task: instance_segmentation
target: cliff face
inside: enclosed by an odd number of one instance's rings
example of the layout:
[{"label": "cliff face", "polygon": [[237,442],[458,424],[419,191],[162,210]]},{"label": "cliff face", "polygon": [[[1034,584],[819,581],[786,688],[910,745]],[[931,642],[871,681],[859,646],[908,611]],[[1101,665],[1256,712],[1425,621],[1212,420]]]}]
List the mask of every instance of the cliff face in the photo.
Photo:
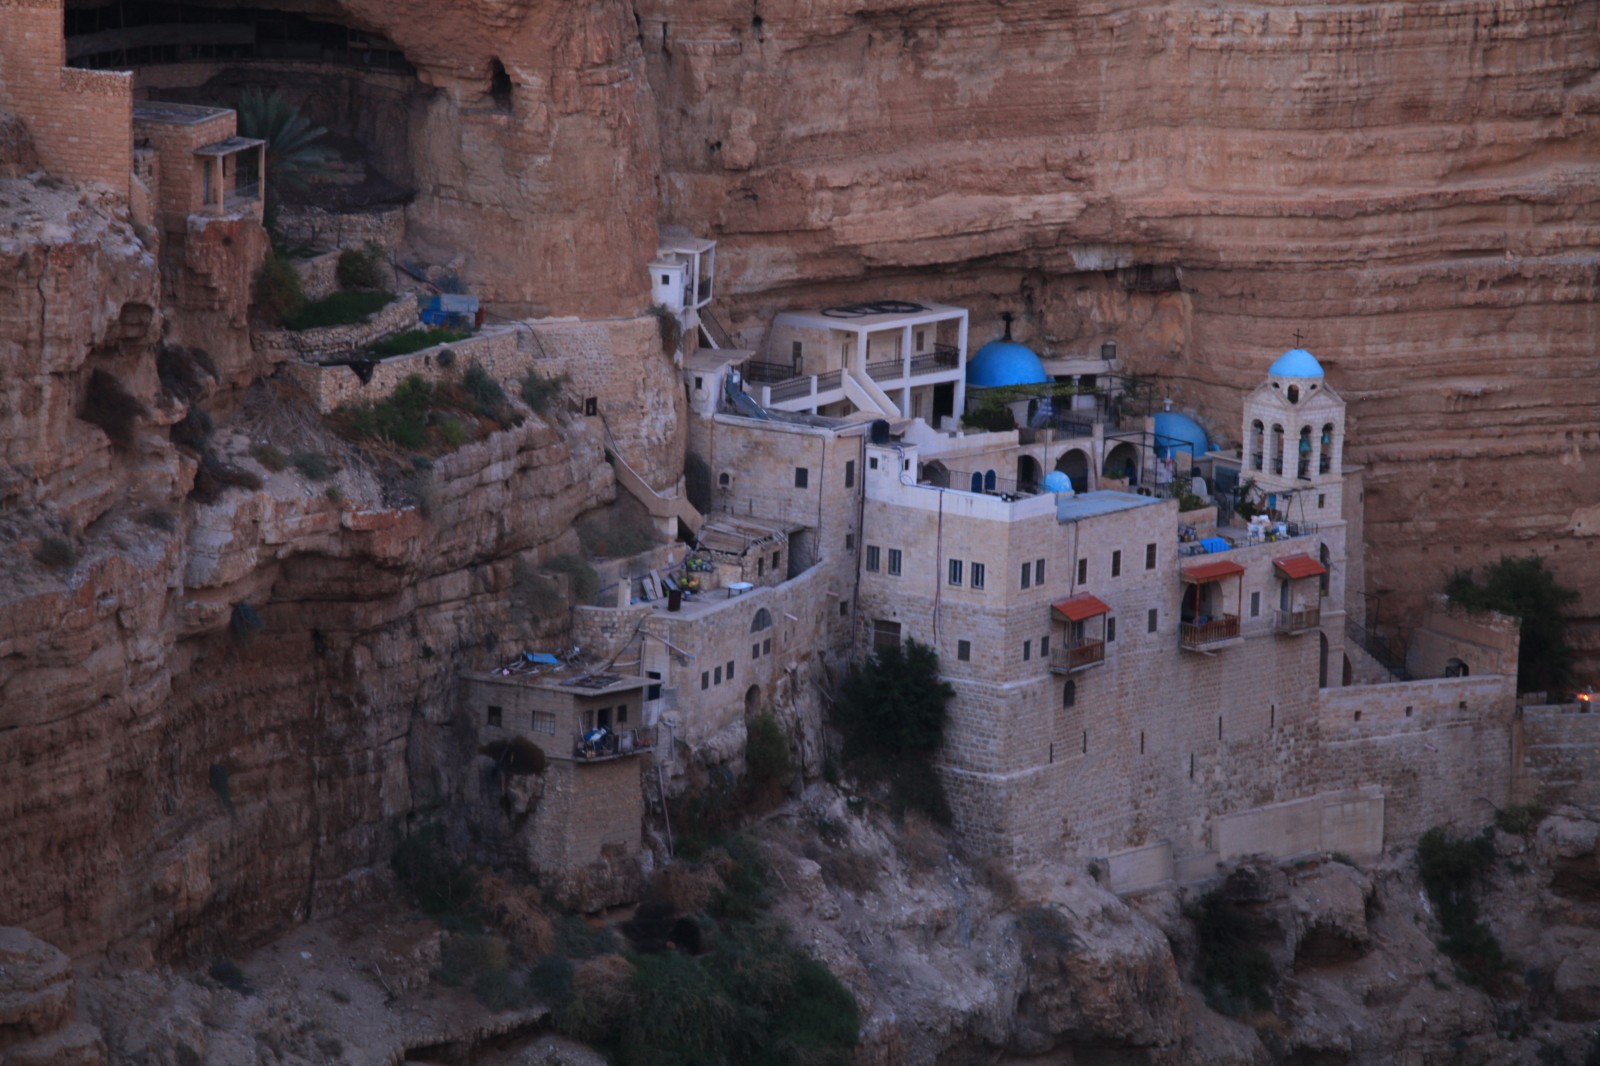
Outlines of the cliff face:
[{"label": "cliff face", "polygon": [[[1586,551],[1596,526],[1580,509],[1593,506],[1595,367],[1600,129],[1600,12],[1581,1],[1485,0],[1399,5],[1124,6],[970,2],[923,5],[823,0],[800,7],[640,0],[641,34],[660,112],[664,219],[718,237],[724,309],[749,340],[759,338],[770,311],[787,305],[877,296],[947,299],[972,307],[975,342],[984,340],[999,309],[1022,312],[1021,338],[1065,354],[1087,354],[1112,337],[1132,371],[1157,373],[1177,405],[1197,407],[1216,437],[1237,438],[1240,396],[1299,335],[1351,402],[1350,460],[1367,465],[1370,615],[1395,622],[1437,587],[1449,568],[1538,550],[1566,583],[1600,594]],[[1140,284],[1136,266],[1178,266],[1176,284]],[[1592,616],[1583,639],[1600,652]]]}]

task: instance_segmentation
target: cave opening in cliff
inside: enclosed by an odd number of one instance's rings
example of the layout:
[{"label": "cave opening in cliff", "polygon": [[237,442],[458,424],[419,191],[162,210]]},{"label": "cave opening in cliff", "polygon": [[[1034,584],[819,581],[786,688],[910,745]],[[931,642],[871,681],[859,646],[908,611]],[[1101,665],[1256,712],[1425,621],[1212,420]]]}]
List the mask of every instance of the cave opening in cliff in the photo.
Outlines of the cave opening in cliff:
[{"label": "cave opening in cliff", "polygon": [[136,97],[153,101],[235,107],[248,89],[277,94],[326,133],[319,144],[334,160],[296,199],[334,212],[409,202],[415,182],[410,143],[414,105],[433,93],[418,80],[415,66],[399,47],[377,31],[344,21],[334,4],[315,4],[293,11],[261,6],[199,0],[67,0],[64,13],[67,62],[76,68],[132,70]]}]

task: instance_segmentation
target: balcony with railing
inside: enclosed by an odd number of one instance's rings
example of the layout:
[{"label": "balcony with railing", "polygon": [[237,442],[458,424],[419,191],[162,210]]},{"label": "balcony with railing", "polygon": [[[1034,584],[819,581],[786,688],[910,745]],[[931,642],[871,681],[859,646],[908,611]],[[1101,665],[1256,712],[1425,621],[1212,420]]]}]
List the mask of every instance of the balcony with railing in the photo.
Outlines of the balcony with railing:
[{"label": "balcony with railing", "polygon": [[1241,640],[1238,616],[1229,614],[1198,621],[1184,621],[1180,623],[1180,643],[1183,648],[1195,650],[1209,650],[1219,647],[1224,647]]},{"label": "balcony with railing", "polygon": [[1103,640],[1086,638],[1073,641],[1065,641],[1051,650],[1050,666],[1052,673],[1063,674],[1073,673],[1101,665],[1105,662],[1105,644]]},{"label": "balcony with railing", "polygon": [[640,727],[615,731],[605,730],[602,735],[578,733],[572,734],[571,759],[578,764],[595,763],[630,757],[640,754],[645,750],[654,748],[657,740],[657,727]]},{"label": "balcony with railing", "polygon": [[1304,633],[1320,627],[1320,604],[1288,610],[1278,609],[1277,615],[1276,631],[1281,634],[1292,635]]}]

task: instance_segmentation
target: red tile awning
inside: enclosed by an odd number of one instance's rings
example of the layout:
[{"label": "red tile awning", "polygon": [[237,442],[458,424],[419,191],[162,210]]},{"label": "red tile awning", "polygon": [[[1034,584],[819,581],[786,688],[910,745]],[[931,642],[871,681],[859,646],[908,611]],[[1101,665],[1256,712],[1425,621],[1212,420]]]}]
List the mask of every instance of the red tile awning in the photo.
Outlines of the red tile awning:
[{"label": "red tile awning", "polygon": [[1195,584],[1209,583],[1245,573],[1245,567],[1232,561],[1221,560],[1183,569],[1181,575],[1183,581]]},{"label": "red tile awning", "polygon": [[1080,622],[1089,618],[1109,614],[1110,607],[1092,594],[1081,594],[1053,604],[1052,608],[1056,615],[1067,621]]},{"label": "red tile awning", "polygon": [[1328,573],[1327,569],[1317,560],[1307,554],[1297,554],[1274,560],[1274,567],[1291,580],[1304,578],[1319,577]]}]

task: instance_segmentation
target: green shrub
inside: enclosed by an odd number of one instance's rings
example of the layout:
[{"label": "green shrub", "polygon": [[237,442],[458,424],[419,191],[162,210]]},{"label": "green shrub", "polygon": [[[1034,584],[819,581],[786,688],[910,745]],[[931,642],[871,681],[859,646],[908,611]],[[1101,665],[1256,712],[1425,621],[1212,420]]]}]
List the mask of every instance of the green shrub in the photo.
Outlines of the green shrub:
[{"label": "green shrub", "polygon": [[649,313],[657,319],[659,334],[664,354],[670,355],[677,351],[683,340],[682,326],[677,317],[663,305],[656,304],[649,307]]},{"label": "green shrub", "polygon": [[148,416],[148,411],[144,404],[132,395],[115,376],[101,369],[95,369],[90,377],[84,401],[79,417],[101,429],[115,448],[126,451],[132,448],[137,420]]},{"label": "green shrub", "polygon": [[592,927],[579,916],[571,914],[561,914],[552,919],[552,928],[558,953],[572,959],[587,959],[616,952],[616,939],[610,929],[605,927],[597,929]]},{"label": "green shrub", "polygon": [[565,373],[548,376],[542,375],[535,370],[530,370],[520,379],[520,395],[524,402],[534,411],[542,414],[547,412],[552,402],[557,399],[570,380]]},{"label": "green shrub", "polygon": [[171,437],[173,443],[198,452],[204,452],[214,431],[214,421],[205,409],[192,405],[183,419],[172,426]]},{"label": "green shrub", "polygon": [[227,464],[210,452],[205,452],[201,456],[189,497],[201,503],[208,504],[216,502],[227,488],[234,487],[256,490],[262,488],[261,478],[253,472]]},{"label": "green shrub", "polygon": [[418,907],[432,916],[464,915],[476,904],[477,882],[470,870],[458,862],[445,843],[443,828],[436,824],[429,824],[414,831],[396,847],[391,862],[398,879]]},{"label": "green shrub", "polygon": [[437,416],[434,423],[441,442],[449,448],[456,448],[466,443],[470,438],[470,432],[466,424],[460,419],[448,413],[444,413]]},{"label": "green shrub", "polygon": [[1476,895],[1479,885],[1496,861],[1492,831],[1488,829],[1473,837],[1457,837],[1438,826],[1427,831],[1419,841],[1417,851],[1419,874],[1443,934],[1439,947],[1455,961],[1460,979],[1496,996],[1504,991],[1506,974],[1514,967],[1490,930],[1480,922]]},{"label": "green shrub", "polygon": [[385,285],[384,256],[382,248],[370,242],[363,249],[345,249],[339,255],[336,268],[336,279],[340,288],[346,290],[379,290]]},{"label": "green shrub", "polygon": [[274,253],[268,256],[256,273],[252,287],[252,310],[258,318],[273,326],[280,326],[300,313],[307,303],[299,274],[287,258]]},{"label": "green shrub", "polygon": [[548,1006],[558,1010],[567,1005],[573,998],[573,983],[575,968],[570,959],[558,954],[547,954],[539,957],[530,968],[527,980],[529,989]]},{"label": "green shrub", "polygon": [[1276,976],[1270,957],[1252,938],[1249,922],[1236,904],[1227,899],[1220,890],[1213,890],[1185,909],[1185,915],[1196,925],[1196,979],[1211,1008],[1230,1017],[1242,1017],[1272,1005],[1270,987]]},{"label": "green shrub", "polygon": [[296,469],[309,480],[316,482],[326,481],[334,475],[335,467],[326,455],[319,453],[301,451],[294,454],[292,461]]},{"label": "green shrub", "polygon": [[747,777],[752,790],[759,795],[769,796],[782,791],[793,777],[793,768],[789,755],[789,738],[771,713],[762,713],[748,721],[746,756]]},{"label": "green shrub", "polygon": [[570,598],[574,604],[591,604],[599,593],[599,578],[593,567],[582,557],[573,553],[563,553],[548,560],[544,565],[544,569],[550,572],[568,575]]},{"label": "green shrub", "polygon": [[[365,354],[370,357],[379,359],[416,352],[438,345],[452,343],[470,336],[469,332],[446,329],[423,328],[403,331],[386,337],[366,347]],[[454,361],[454,353],[447,350],[439,354],[439,362],[442,367],[449,367]]]},{"label": "green shrub", "polygon": [[932,754],[941,747],[948,716],[948,704],[955,690],[940,678],[938,654],[932,647],[913,640],[888,645],[874,653],[848,675],[841,695],[839,721],[851,749],[892,758],[911,753]]},{"label": "green shrub", "polygon": [[465,371],[462,378],[462,385],[467,394],[478,403],[487,408],[492,408],[504,404],[507,398],[504,388],[480,365],[474,361]]},{"label": "green shrub", "polygon": [[230,631],[237,642],[244,647],[250,646],[255,638],[264,628],[264,623],[255,609],[247,602],[242,601],[233,607],[230,619]]},{"label": "green shrub", "polygon": [[1494,821],[1497,829],[1511,835],[1524,835],[1536,827],[1546,814],[1545,809],[1537,805],[1523,805],[1513,804],[1496,811]]},{"label": "green shrub", "polygon": [[1564,610],[1580,597],[1577,591],[1559,584],[1538,555],[1516,559],[1504,556],[1486,569],[1483,582],[1476,581],[1471,570],[1455,570],[1444,587],[1449,600],[1473,610],[1491,609],[1520,618],[1520,639],[1518,669],[1518,691],[1565,692],[1573,682],[1573,652],[1567,642]]},{"label": "green shrub", "polygon": [[998,403],[981,404],[961,417],[963,426],[981,431],[1002,432],[1013,430],[1017,428],[1015,417],[1009,407]]},{"label": "green shrub", "polygon": [[351,433],[359,439],[382,439],[402,448],[414,449],[423,447],[427,439],[427,416],[435,397],[434,387],[419,375],[410,375],[383,401],[346,406],[343,410]]},{"label": "green shrub", "polygon": [[271,472],[276,473],[284,471],[288,466],[290,461],[288,456],[281,450],[269,444],[258,444],[251,447],[251,454],[261,466]]},{"label": "green shrub", "polygon": [[79,559],[77,550],[69,540],[55,536],[45,536],[34,554],[35,559],[42,564],[53,569],[63,569],[73,567]]},{"label": "green shrub", "polygon": [[367,321],[371,315],[385,307],[394,299],[393,294],[386,292],[347,292],[341,291],[317,301],[305,303],[297,310],[283,317],[280,324],[292,332],[354,324]]}]

